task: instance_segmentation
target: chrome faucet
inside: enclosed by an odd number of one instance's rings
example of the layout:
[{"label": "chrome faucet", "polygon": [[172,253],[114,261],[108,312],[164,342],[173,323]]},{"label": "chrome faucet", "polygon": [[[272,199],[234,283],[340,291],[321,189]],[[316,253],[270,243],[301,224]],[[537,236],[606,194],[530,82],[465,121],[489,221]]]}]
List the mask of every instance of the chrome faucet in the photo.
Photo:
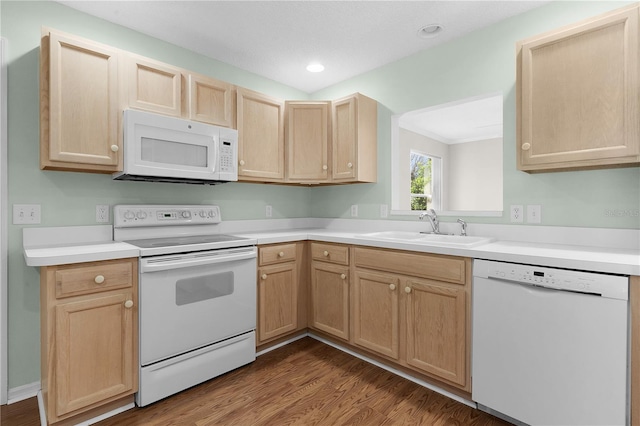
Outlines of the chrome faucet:
[{"label": "chrome faucet", "polygon": [[434,209],[430,209],[427,211],[423,212],[419,215],[419,219],[422,220],[426,217],[427,217],[429,221],[432,228],[432,233],[438,234],[440,233],[439,226],[439,220]]},{"label": "chrome faucet", "polygon": [[464,220],[460,219],[457,219],[457,221],[461,226],[461,236],[466,236],[467,234],[467,224]]}]

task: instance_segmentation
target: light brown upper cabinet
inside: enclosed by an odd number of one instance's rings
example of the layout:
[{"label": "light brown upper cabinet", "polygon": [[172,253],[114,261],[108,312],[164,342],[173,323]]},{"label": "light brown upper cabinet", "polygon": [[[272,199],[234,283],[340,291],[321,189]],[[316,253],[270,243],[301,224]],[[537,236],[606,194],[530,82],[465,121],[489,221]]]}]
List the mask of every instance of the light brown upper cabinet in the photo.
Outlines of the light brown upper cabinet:
[{"label": "light brown upper cabinet", "polygon": [[518,123],[517,159],[518,169],[529,172],[636,165],[640,163],[639,6],[635,4],[590,19],[524,40],[517,44],[517,93]]},{"label": "light brown upper cabinet", "polygon": [[377,101],[357,93],[352,95],[332,102],[332,180],[336,182],[376,182],[377,178]]},{"label": "light brown upper cabinet", "polygon": [[230,128],[235,128],[234,117],[234,106],[235,102],[234,95],[234,87],[232,84],[194,73],[188,74],[188,118],[192,120]]},{"label": "light brown upper cabinet", "polygon": [[110,173],[121,170],[122,157],[120,123],[121,107],[119,93],[119,59],[117,50],[94,42],[50,30],[44,28],[41,41],[40,98],[40,136],[41,140],[40,165],[41,169]]},{"label": "light brown upper cabinet", "polygon": [[237,95],[238,159],[238,177],[240,181],[273,182],[283,182],[285,177],[284,166],[284,101],[256,92],[241,88],[237,88]]},{"label": "light brown upper cabinet", "polygon": [[128,106],[147,111],[178,117],[182,117],[182,72],[179,68],[150,59],[128,53],[127,57],[128,99]]},{"label": "light brown upper cabinet", "polygon": [[327,182],[329,178],[329,121],[330,101],[286,101],[285,105],[286,115],[285,132],[287,151],[287,166],[288,182],[309,183],[307,184]]}]

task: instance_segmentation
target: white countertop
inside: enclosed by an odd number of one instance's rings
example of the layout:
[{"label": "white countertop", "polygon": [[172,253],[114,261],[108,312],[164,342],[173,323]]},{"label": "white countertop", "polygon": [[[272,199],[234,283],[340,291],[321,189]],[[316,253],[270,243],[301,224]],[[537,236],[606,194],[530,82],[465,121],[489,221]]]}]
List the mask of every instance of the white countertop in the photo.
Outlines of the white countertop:
[{"label": "white countertop", "polygon": [[[259,245],[304,240],[312,240],[404,250],[511,262],[626,275],[640,275],[640,250],[632,250],[604,248],[509,241],[498,241],[469,248],[447,247],[400,241],[365,238],[358,236],[360,233],[311,228],[240,233],[235,234],[255,239]],[[42,266],[114,259],[140,256],[137,247],[122,242],[104,241],[93,241],[86,243],[76,241],[62,245],[56,244],[37,244],[38,240],[32,236],[24,239],[30,243],[23,249],[27,266]]]}]

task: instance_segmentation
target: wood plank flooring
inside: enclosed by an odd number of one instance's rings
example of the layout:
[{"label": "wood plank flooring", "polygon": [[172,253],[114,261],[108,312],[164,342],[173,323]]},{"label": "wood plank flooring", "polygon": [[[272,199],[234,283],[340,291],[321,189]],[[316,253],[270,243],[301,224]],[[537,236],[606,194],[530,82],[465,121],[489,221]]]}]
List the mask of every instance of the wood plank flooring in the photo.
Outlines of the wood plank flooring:
[{"label": "wood plank flooring", "polygon": [[[438,394],[311,338],[305,338],[261,356],[253,364],[236,370],[176,395],[142,408],[136,408],[98,423],[99,426],[125,425],[190,426],[225,425],[243,426],[274,425],[365,425],[502,426],[510,424],[499,419]],[[19,418],[6,417],[3,410],[2,426],[31,425],[24,416]],[[33,416],[38,416],[36,406]]]}]

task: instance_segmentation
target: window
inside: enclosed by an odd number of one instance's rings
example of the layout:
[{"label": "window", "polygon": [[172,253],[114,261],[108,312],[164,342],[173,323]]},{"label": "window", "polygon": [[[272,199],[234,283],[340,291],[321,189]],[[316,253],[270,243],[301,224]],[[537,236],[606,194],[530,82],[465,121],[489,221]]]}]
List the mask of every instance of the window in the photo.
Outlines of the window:
[{"label": "window", "polygon": [[410,184],[411,210],[416,210],[420,211],[424,210],[441,208],[441,158],[426,155],[418,152],[411,151],[410,156]]}]

